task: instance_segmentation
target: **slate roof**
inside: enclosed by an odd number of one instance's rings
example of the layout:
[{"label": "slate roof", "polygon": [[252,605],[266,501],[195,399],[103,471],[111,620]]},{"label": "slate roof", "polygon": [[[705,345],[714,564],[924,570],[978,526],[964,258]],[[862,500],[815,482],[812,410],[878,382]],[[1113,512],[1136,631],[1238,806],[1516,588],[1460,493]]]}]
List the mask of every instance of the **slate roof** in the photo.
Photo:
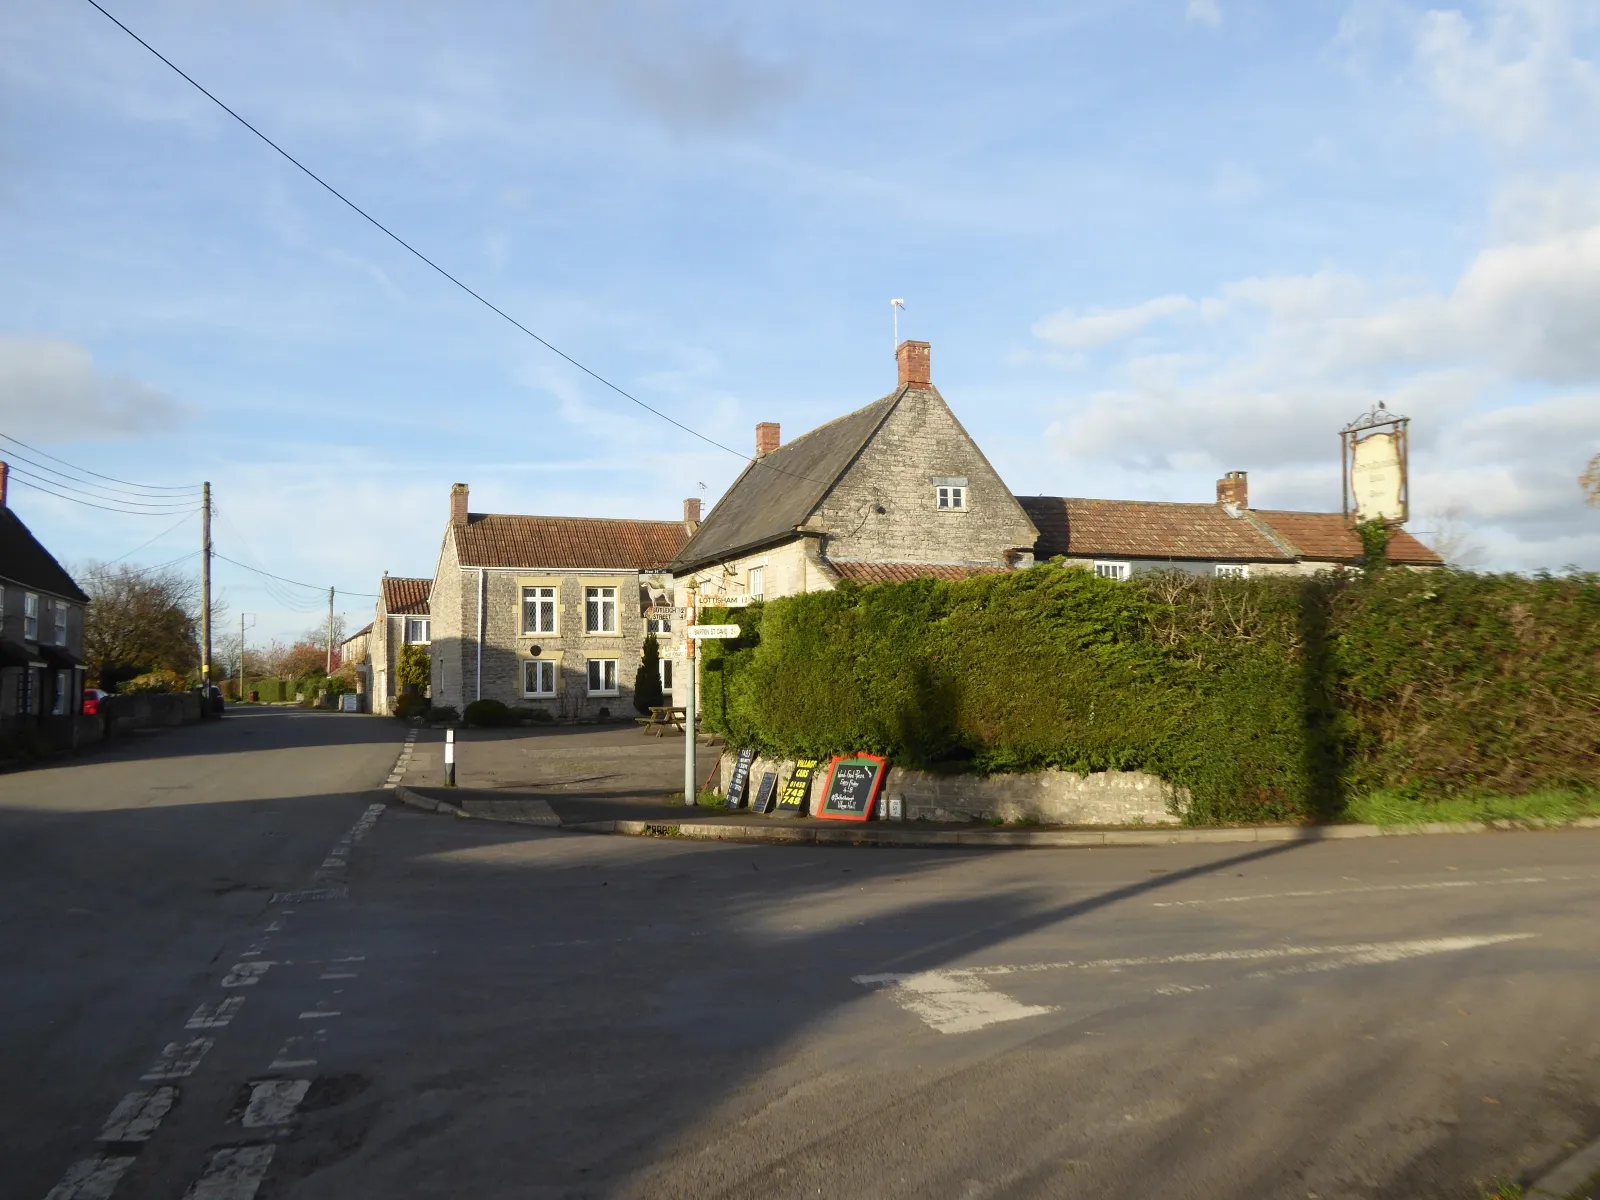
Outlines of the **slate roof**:
[{"label": "slate roof", "polygon": [[370,634],[374,624],[370,622],[345,638],[340,644],[342,646],[348,645],[357,639]]},{"label": "slate roof", "polygon": [[433,579],[386,576],[381,581],[382,599],[385,613],[392,615],[424,615],[429,613],[429,600]]},{"label": "slate roof", "polygon": [[[1362,555],[1360,539],[1339,513],[1315,513],[1272,510],[1251,510],[1253,515],[1269,524],[1273,531],[1307,560],[1356,563]],[[1442,566],[1444,559],[1404,529],[1395,529],[1385,552],[1386,559],[1397,564]]]},{"label": "slate roof", "polygon": [[90,599],[56,560],[34,536],[11,508],[0,505],[0,578],[28,589],[87,604]]},{"label": "slate roof", "polygon": [[554,569],[623,569],[643,571],[663,571],[683,547],[688,535],[683,522],[622,519],[481,514],[469,514],[466,526],[452,527],[459,564],[466,567]]},{"label": "slate roof", "polygon": [[1232,517],[1218,504],[1104,500],[1065,497],[1019,496],[1018,500],[1041,533],[1035,548],[1035,560],[1043,561],[1057,555],[1143,558],[1293,562],[1294,556],[1245,517]]},{"label": "slate roof", "polygon": [[961,580],[982,574],[1005,573],[1005,568],[993,566],[970,566],[947,564],[855,562],[829,560],[829,565],[843,578],[862,584],[893,583],[928,577],[947,580]]},{"label": "slate roof", "polygon": [[804,522],[908,390],[909,384],[863,408],[818,427],[749,464],[669,565],[679,574],[784,538]]}]

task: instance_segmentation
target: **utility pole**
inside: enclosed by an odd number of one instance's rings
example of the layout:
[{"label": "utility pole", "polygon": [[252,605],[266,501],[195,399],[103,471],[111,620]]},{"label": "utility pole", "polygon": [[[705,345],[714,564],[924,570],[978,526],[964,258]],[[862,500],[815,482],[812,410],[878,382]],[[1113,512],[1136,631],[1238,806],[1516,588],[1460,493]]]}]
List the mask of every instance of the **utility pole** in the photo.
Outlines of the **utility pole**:
[{"label": "utility pole", "polygon": [[211,560],[212,556],[211,519],[211,484],[207,480],[203,485],[202,532],[202,648],[201,678],[202,692],[202,714],[210,711],[210,689],[212,678]]},{"label": "utility pole", "polygon": [[686,740],[684,774],[685,805],[692,808],[697,802],[696,727],[696,703],[697,665],[695,655],[695,640],[690,636],[696,619],[696,595],[695,586],[692,580],[687,589],[688,602],[685,612],[685,716],[684,727]]},{"label": "utility pole", "polygon": [[335,594],[334,587],[329,588],[329,605],[327,633],[327,659],[326,674],[331,676],[333,669],[334,606]]},{"label": "utility pole", "polygon": [[244,692],[245,686],[245,612],[240,613],[240,625],[238,690],[236,696],[236,703],[242,703],[245,698]]}]

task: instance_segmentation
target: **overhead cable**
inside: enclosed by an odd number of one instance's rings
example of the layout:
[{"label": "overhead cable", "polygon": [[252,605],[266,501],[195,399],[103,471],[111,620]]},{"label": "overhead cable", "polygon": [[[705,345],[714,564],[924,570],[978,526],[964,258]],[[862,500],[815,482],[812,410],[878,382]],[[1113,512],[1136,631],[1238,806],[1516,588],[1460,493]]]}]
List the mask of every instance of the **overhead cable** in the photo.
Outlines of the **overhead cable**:
[{"label": "overhead cable", "polygon": [[140,490],[156,492],[200,492],[199,484],[181,485],[160,485],[135,483],[106,475],[78,466],[4,433],[0,433],[0,440],[14,444],[70,468],[75,472]]},{"label": "overhead cable", "polygon": [[20,473],[14,470],[10,473],[14,482],[33,489],[73,503],[105,511],[119,513],[126,515],[151,516],[168,516],[178,508],[172,508],[149,511],[100,504],[55,491],[50,488],[31,481],[24,477],[17,477]]}]

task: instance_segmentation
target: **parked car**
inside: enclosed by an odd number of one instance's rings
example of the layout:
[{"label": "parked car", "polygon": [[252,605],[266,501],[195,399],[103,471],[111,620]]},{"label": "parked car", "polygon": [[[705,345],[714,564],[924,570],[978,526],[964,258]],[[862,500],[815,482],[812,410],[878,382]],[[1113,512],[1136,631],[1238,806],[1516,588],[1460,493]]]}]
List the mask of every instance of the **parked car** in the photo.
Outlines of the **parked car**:
[{"label": "parked car", "polygon": [[197,685],[193,690],[202,695],[202,711],[215,715],[222,715],[224,711],[224,700],[223,695],[219,687],[212,684],[207,690]]},{"label": "parked car", "polygon": [[82,715],[95,716],[99,715],[101,703],[109,693],[97,688],[84,688],[82,695]]}]

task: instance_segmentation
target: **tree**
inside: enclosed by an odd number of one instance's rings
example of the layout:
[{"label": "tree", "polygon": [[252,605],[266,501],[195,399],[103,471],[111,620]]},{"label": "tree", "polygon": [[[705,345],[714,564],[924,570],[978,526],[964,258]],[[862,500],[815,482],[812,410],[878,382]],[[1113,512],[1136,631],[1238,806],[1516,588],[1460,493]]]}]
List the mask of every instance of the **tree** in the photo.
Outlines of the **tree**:
[{"label": "tree", "polygon": [[633,703],[639,713],[648,714],[651,708],[664,705],[665,697],[661,682],[659,647],[656,635],[652,632],[646,632],[641,662],[634,683]]},{"label": "tree", "polygon": [[1587,502],[1594,505],[1600,505],[1600,454],[1596,454],[1589,462],[1585,471],[1580,477],[1579,481],[1582,488]]},{"label": "tree", "polygon": [[199,668],[200,591],[198,581],[174,570],[142,571],[129,565],[113,566],[92,562],[77,570],[78,580],[92,600],[85,619],[84,652],[87,677],[110,691],[119,683],[150,672],[171,671],[186,675]]},{"label": "tree", "polygon": [[397,665],[397,680],[402,685],[414,685],[421,689],[427,689],[431,681],[431,660],[427,648],[419,644],[407,644],[401,648]]}]

